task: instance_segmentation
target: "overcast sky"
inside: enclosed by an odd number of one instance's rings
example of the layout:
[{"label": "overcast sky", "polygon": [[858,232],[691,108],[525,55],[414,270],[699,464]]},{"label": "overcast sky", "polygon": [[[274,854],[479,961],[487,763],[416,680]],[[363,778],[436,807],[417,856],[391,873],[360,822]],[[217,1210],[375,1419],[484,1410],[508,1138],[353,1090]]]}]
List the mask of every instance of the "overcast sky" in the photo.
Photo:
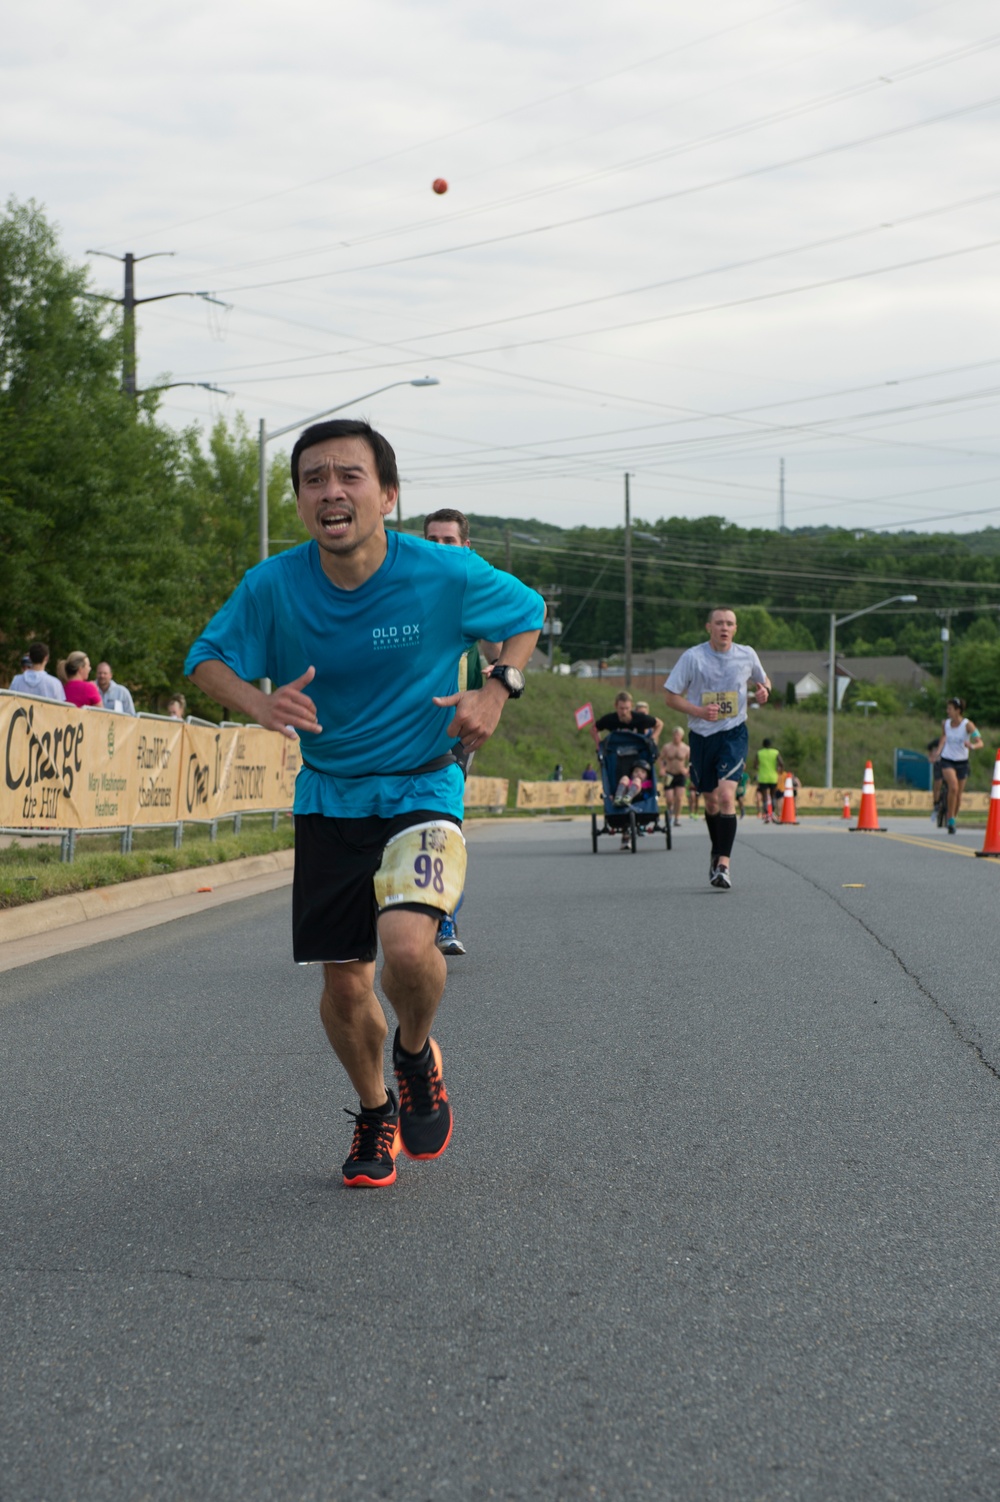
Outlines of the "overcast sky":
[{"label": "overcast sky", "polygon": [[[719,514],[744,525],[776,525],[780,459],[786,462],[786,522],[958,529],[1000,524],[1000,339],[998,335],[1000,16],[988,0],[718,0],[702,7],[661,0],[488,6],[468,0],[367,0],[366,4],[200,0],[40,0],[7,13],[0,65],[0,159],[6,193],[43,203],[69,255],[175,252],[137,266],[137,295],[208,290],[228,308],[180,297],[139,309],[139,385],[166,379],[215,382],[231,396],[183,388],[165,394],[163,413],[178,425],[237,415],[281,427],[390,383],[433,374],[436,389],[398,388],[350,409],[371,418],[397,447],[409,515],[440,505],[567,524],[618,524],[627,469],[638,518]],[[94,288],[120,295],[121,267],[92,256]]]}]

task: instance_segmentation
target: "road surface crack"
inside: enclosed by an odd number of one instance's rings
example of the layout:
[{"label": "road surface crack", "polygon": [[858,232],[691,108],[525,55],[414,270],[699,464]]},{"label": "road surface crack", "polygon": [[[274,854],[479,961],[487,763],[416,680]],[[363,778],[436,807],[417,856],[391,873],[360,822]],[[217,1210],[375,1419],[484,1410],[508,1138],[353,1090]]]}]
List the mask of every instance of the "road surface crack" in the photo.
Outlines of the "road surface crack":
[{"label": "road surface crack", "polygon": [[960,1022],[928,987],[921,977],[911,968],[893,946],[880,935],[842,900],[812,877],[766,852],[756,849],[753,853],[798,876],[831,901],[854,921],[888,954],[934,1008],[946,1021],[962,1044],[972,1052],[978,1061],[995,1079],[1000,1080],[1000,1069],[984,1053],[981,1045],[965,1033]]}]

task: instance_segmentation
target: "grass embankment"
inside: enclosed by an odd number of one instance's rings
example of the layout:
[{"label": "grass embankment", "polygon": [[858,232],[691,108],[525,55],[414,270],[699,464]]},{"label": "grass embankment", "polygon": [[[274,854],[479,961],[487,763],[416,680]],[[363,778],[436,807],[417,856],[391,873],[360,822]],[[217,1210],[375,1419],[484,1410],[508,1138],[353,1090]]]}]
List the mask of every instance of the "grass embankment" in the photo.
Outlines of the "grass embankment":
[{"label": "grass embankment", "polygon": [[90,835],[79,837],[73,862],[61,863],[59,844],[30,844],[0,849],[0,910],[37,900],[228,861],[289,848],[293,842],[292,819],[282,818],[276,831],[272,830],[270,815],[244,818],[239,835],[221,832],[213,843],[205,829],[187,826],[181,849],[173,849],[173,829],[136,831],[132,853],[121,855],[118,836]]},{"label": "grass embankment", "polygon": [[[548,780],[557,762],[563,765],[565,778],[578,778],[587,762],[595,762],[591,732],[575,730],[573,710],[590,701],[597,717],[611,710],[622,680],[587,680],[532,674],[523,698],[507,706],[495,737],[475,755],[475,774],[526,780]],[[833,785],[860,788],[866,761],[872,760],[876,789],[894,787],[893,754],[895,747],[923,752],[931,738],[940,733],[940,722],[915,712],[893,717],[871,714],[867,720],[857,710],[840,712],[835,716]],[[780,749],[785,765],[807,786],[825,785],[826,717],[799,706],[786,708],[770,704],[750,714],[750,763],[765,736]],[[968,790],[990,791],[995,751],[1000,742],[1000,728],[980,725],[986,747],[972,754]],[[653,689],[645,678],[633,690],[636,699],[645,698],[665,723],[664,740],[676,724],[686,725],[685,719],[665,710],[659,684]]]}]

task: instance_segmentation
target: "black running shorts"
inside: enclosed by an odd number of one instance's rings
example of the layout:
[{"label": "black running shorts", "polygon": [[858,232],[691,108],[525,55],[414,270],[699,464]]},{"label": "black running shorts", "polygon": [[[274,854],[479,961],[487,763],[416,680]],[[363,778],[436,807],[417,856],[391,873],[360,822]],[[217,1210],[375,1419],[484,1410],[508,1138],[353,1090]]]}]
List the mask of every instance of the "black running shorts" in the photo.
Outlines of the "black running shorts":
[{"label": "black running shorts", "polygon": [[[446,821],[461,827],[460,821],[449,814],[422,810],[401,814],[389,819],[373,816],[361,818],[338,818],[315,814],[295,815],[295,858],[293,882],[293,958],[299,964],[376,960],[378,910],[373,883],[387,842],[411,826],[432,821]],[[405,910],[425,912],[438,921],[442,915],[438,908],[420,903],[404,903],[397,905]]]}]

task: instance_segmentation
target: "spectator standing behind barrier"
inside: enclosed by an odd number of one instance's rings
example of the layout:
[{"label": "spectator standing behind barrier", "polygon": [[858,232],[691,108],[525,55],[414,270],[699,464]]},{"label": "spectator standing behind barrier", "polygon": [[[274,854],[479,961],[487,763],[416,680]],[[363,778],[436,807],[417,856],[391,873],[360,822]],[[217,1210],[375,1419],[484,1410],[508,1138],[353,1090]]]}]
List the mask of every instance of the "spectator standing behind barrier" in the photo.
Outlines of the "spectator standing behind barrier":
[{"label": "spectator standing behind barrier", "polygon": [[22,672],[15,676],[10,686],[12,692],[29,694],[50,699],[56,702],[66,702],[66,696],[63,685],[59,679],[45,670],[50,656],[48,646],[41,642],[33,642],[29,648],[26,658],[22,658]]},{"label": "spectator standing behind barrier", "polygon": [[596,771],[591,763],[588,763],[581,774],[581,780],[589,782],[595,782],[598,780]]},{"label": "spectator standing behind barrier", "polygon": [[186,699],[184,695],[179,693],[174,695],[167,701],[166,711],[167,717],[183,720],[186,714]]},{"label": "spectator standing behind barrier", "polygon": [[104,709],[135,716],[136,712],[132,696],[128,689],[114,681],[111,667],[105,660],[98,664],[95,676]]},{"label": "spectator standing behind barrier", "polygon": [[79,708],[88,707],[103,707],[101,695],[96,684],[88,681],[91,668],[90,660],[85,652],[77,651],[70,654],[62,665],[63,672],[65,676],[65,697],[67,702]]}]

